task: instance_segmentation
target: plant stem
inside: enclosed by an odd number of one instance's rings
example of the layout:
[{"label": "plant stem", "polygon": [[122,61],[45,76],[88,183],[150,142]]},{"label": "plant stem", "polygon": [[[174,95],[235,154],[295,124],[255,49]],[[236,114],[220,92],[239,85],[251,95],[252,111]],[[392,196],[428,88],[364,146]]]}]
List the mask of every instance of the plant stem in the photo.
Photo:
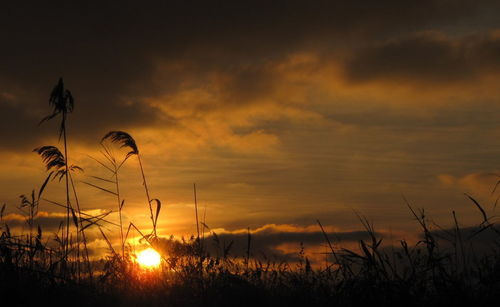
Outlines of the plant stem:
[{"label": "plant stem", "polygon": [[92,271],[88,252],[87,241],[85,231],[83,227],[82,216],[81,218],[81,213],[78,196],[77,195],[75,186],[71,174],[70,175],[71,185],[72,187],[77,207],[79,223],[82,235],[83,245],[84,243],[85,260],[87,265],[87,269],[89,273],[89,277],[91,282],[92,282]]},{"label": "plant stem", "polygon": [[122,256],[124,259],[124,237],[123,232],[122,213],[122,209],[120,193],[119,184],[118,171],[116,163],[116,161],[113,161],[114,170],[115,174],[115,180],[117,196],[118,205],[119,213],[120,228],[121,242],[121,246]]},{"label": "plant stem", "polygon": [[146,194],[149,208],[150,210],[150,217],[152,221],[153,227],[153,231],[155,238],[157,234],[156,231],[156,224],[154,219],[150,196],[146,180],[142,163],[141,159],[139,154],[137,154],[138,159],[140,167],[143,180],[143,184],[145,189]]},{"label": "plant stem", "polygon": [[196,189],[196,185],[195,183],[193,184],[194,192],[195,210],[196,225],[197,231],[197,238],[199,242],[200,240],[200,232],[199,225],[198,214],[197,197]]},{"label": "plant stem", "polygon": [[69,184],[69,180],[68,176],[69,172],[67,146],[66,125],[65,126],[66,118],[66,112],[63,112],[62,127],[64,146],[65,168],[66,173],[65,174],[66,196],[67,215],[66,218],[66,233],[65,254],[65,258],[67,261],[69,246],[69,229],[70,211],[70,207]]}]

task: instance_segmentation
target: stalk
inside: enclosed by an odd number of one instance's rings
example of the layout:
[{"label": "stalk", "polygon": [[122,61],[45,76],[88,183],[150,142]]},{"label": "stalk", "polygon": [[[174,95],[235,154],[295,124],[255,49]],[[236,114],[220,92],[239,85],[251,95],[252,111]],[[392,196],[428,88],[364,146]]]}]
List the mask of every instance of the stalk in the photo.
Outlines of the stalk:
[{"label": "stalk", "polygon": [[142,176],[143,179],[143,183],[145,190],[147,198],[148,204],[150,211],[150,217],[152,221],[153,227],[153,231],[155,238],[157,234],[156,229],[156,224],[154,219],[150,196],[144,171],[141,159],[139,154],[137,154],[138,159]]},{"label": "stalk", "polygon": [[120,232],[121,238],[121,244],[122,256],[124,259],[124,236],[123,232],[122,213],[122,207],[120,194],[119,183],[118,175],[118,171],[115,160],[113,164],[115,171],[115,182],[117,194],[118,207],[119,211]]},{"label": "stalk", "polygon": [[79,223],[81,232],[82,234],[82,240],[83,242],[85,255],[84,255],[87,266],[87,268],[89,275],[90,280],[92,281],[92,271],[88,252],[87,241],[85,231],[83,227],[82,216],[81,218],[81,213],[78,196],[77,195],[75,186],[73,180],[72,176],[70,174],[70,179],[77,207]]},{"label": "stalk", "polygon": [[196,189],[196,185],[194,182],[193,186],[194,192],[195,210],[196,227],[197,229],[197,238],[199,242],[200,240],[200,234],[199,223],[198,214],[197,197]]},{"label": "stalk", "polygon": [[66,235],[65,254],[66,261],[67,259],[69,247],[69,234],[70,209],[71,203],[70,205],[69,186],[69,180],[68,175],[69,173],[67,147],[67,141],[65,121],[66,121],[66,112],[63,112],[62,128],[63,136],[64,147],[65,167],[66,174],[65,175],[66,197],[67,212],[66,221]]}]

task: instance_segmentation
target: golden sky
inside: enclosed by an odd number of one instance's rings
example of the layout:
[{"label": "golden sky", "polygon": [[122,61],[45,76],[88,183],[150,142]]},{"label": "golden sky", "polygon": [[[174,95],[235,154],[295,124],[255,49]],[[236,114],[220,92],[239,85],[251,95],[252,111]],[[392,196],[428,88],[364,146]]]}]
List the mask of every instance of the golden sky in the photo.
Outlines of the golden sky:
[{"label": "golden sky", "polygon": [[[88,154],[99,158],[99,140],[108,130],[124,130],[134,137],[142,153],[152,197],[162,199],[163,207],[159,225],[163,234],[194,234],[193,183],[197,184],[200,210],[206,210],[206,222],[211,228],[229,231],[251,228],[307,234],[318,218],[337,232],[354,232],[361,228],[354,211],[364,214],[383,231],[409,231],[416,226],[403,200],[402,194],[417,208],[424,207],[433,219],[446,226],[452,222],[451,213],[454,209],[465,225],[480,221],[480,215],[463,193],[471,193],[491,211],[496,195],[491,195],[499,165],[500,65],[500,5],[495,1],[433,1],[398,1],[260,1],[244,4],[238,1],[165,1],[152,5],[134,1],[75,4],[68,1],[49,7],[41,3],[19,5],[1,4],[0,49],[0,203],[7,203],[7,213],[17,213],[18,196],[39,187],[45,177],[44,167],[32,149],[42,145],[57,145],[57,120],[37,127],[38,122],[51,111],[47,103],[50,91],[61,75],[75,98],[75,110],[68,118],[69,160],[86,170],[76,178],[83,208],[90,210],[116,209],[115,199],[81,183],[106,173]],[[148,214],[136,159],[130,159],[123,170],[122,180],[126,220],[148,227]],[[63,202],[63,185],[55,181],[48,188],[46,197]],[[46,224],[59,219],[50,205],[44,204]]]}]

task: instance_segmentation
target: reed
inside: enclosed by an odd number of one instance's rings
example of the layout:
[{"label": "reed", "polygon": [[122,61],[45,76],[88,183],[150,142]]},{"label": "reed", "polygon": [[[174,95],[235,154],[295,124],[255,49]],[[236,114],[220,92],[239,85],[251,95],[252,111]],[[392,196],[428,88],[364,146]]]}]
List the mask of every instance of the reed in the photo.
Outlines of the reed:
[{"label": "reed", "polygon": [[[92,157],[91,158],[95,161],[99,163],[106,171],[110,173],[109,179],[97,176],[91,176],[91,178],[98,180],[102,184],[94,184],[87,182],[83,182],[86,184],[105,192],[109,193],[116,197],[119,220],[120,236],[121,240],[120,244],[121,248],[121,256],[125,258],[125,240],[123,232],[123,221],[122,214],[125,203],[125,199],[122,198],[120,190],[120,186],[119,171],[125,163],[129,156],[128,154],[124,159],[118,160],[113,153],[113,152],[104,142],[106,138],[102,138],[100,143],[102,150],[100,151],[105,159],[104,162]],[[102,185],[107,183],[113,185],[113,188],[109,189],[102,186]],[[114,191],[110,190],[114,188]]]},{"label": "reed", "polygon": [[[125,160],[132,156],[136,156],[138,160],[140,168],[142,179],[142,184],[145,190],[147,201],[148,206],[150,213],[150,217],[152,224],[153,228],[152,235],[157,238],[157,223],[158,219],[161,209],[161,201],[157,199],[153,199],[151,198],[142,162],[140,153],[135,141],[132,136],[128,133],[123,131],[110,131],[103,137],[101,141],[108,140],[114,143],[117,143],[122,148],[128,148],[129,151],[126,155]],[[153,209],[153,202],[157,203],[156,204],[156,209],[154,213]]]},{"label": "reed", "polygon": [[50,95],[49,104],[53,109],[52,113],[41,120],[39,124],[52,119],[58,115],[60,115],[61,119],[59,131],[59,139],[63,139],[65,163],[65,172],[66,202],[67,209],[66,222],[66,245],[65,243],[66,254],[68,254],[69,243],[70,213],[71,205],[70,201],[69,180],[67,175],[69,172],[69,167],[67,161],[68,157],[67,134],[67,128],[66,123],[68,114],[73,112],[74,106],[74,100],[70,90],[65,89],[63,79],[61,77],[57,84],[53,89]]}]

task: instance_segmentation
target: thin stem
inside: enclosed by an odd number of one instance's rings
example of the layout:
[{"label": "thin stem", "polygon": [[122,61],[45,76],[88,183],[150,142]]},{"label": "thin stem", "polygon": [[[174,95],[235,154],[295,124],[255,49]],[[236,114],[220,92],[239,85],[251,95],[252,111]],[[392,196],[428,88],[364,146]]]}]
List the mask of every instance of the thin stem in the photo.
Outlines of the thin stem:
[{"label": "thin stem", "polygon": [[65,252],[66,261],[69,247],[69,233],[70,223],[69,225],[70,217],[70,208],[69,183],[68,176],[69,172],[67,146],[66,125],[65,126],[66,118],[66,112],[63,112],[62,127],[64,146],[65,168],[66,172],[65,174],[66,196],[67,209],[66,224],[66,233]]},{"label": "thin stem", "polygon": [[124,237],[123,232],[122,213],[122,209],[120,193],[119,184],[118,171],[117,166],[115,160],[113,164],[115,171],[115,181],[117,196],[118,207],[119,211],[120,230],[121,240],[121,244],[122,256],[124,259]]},{"label": "thin stem", "polygon": [[70,173],[70,178],[72,189],[74,194],[75,200],[77,207],[79,223],[82,235],[82,238],[84,246],[85,258],[87,266],[87,271],[88,269],[90,281],[92,281],[92,271],[88,252],[87,241],[85,231],[83,227],[83,224],[81,215],[82,215],[79,203],[79,200],[77,195],[75,186],[71,175]]},{"label": "thin stem", "polygon": [[197,236],[198,242],[200,239],[200,232],[199,225],[198,214],[197,197],[196,189],[196,185],[195,183],[193,184],[194,192],[195,210],[196,225],[197,231]]},{"label": "thin stem", "polygon": [[150,196],[146,180],[142,163],[141,159],[139,154],[137,154],[138,159],[142,176],[143,180],[143,183],[145,190],[147,198],[148,204],[150,211],[150,217],[152,221],[153,227],[153,231],[155,238],[157,234],[156,231],[156,224],[154,219]]}]

